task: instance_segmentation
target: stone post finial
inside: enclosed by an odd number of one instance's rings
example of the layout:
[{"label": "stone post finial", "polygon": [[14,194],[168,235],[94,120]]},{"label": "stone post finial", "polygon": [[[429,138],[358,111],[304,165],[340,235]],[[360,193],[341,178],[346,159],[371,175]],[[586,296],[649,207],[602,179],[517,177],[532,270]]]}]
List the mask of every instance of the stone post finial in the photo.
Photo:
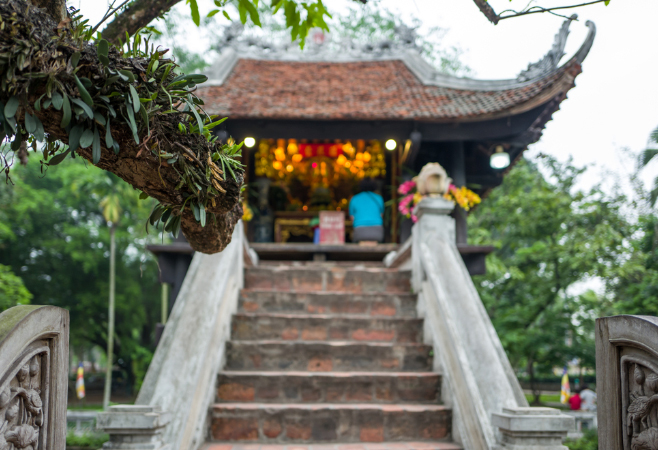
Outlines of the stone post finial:
[{"label": "stone post finial", "polygon": [[164,429],[171,419],[170,414],[162,411],[156,407],[145,405],[117,405],[109,407],[109,411],[99,413],[97,417],[97,428],[104,430],[111,437],[103,446],[103,450],[170,450],[170,445],[164,443],[162,435]]},{"label": "stone post finial", "polygon": [[492,413],[492,424],[500,429],[501,436],[499,450],[568,450],[562,445],[562,441],[569,431],[574,428],[575,420],[572,416],[564,414],[559,410],[554,408],[532,407],[515,407],[511,408],[503,408],[503,413]]}]

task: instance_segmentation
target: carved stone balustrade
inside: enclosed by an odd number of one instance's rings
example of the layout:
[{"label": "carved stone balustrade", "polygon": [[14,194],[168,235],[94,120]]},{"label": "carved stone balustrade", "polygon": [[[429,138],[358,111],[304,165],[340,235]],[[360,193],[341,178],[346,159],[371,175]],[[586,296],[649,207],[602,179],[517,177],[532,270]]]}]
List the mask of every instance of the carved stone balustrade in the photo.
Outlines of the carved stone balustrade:
[{"label": "carved stone balustrade", "polygon": [[658,450],[658,318],[647,316],[615,316],[598,319],[596,323],[596,349],[599,450]]},{"label": "carved stone balustrade", "polygon": [[30,306],[24,305],[8,309],[0,315],[0,449],[64,450],[66,446],[66,427],[69,321],[68,311],[50,306]]}]

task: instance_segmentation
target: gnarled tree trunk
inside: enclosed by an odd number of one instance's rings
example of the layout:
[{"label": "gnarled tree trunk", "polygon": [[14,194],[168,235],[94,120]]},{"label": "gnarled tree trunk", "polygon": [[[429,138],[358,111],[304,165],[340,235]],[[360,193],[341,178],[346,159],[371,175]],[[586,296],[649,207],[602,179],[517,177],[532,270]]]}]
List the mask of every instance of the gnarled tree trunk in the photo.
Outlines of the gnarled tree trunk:
[{"label": "gnarled tree trunk", "polygon": [[[72,99],[80,96],[73,73],[71,58],[75,52],[80,52],[77,74],[102,85],[107,76],[98,57],[96,46],[89,44],[80,45],[66,25],[56,20],[61,10],[38,9],[23,0],[0,0],[0,17],[3,23],[0,29],[0,76],[11,81],[6,88],[0,90],[0,101],[6,104],[11,96],[18,95],[21,104],[15,117],[19,124],[24,123],[26,112],[39,118],[46,134],[65,143],[69,142],[69,134],[60,125],[63,112],[50,109],[37,111],[34,106],[37,99],[45,93],[48,79],[57,80]],[[120,146],[118,154],[105,146],[105,139],[101,139],[101,157],[97,166],[117,175],[135,188],[164,203],[179,208],[184,204],[186,187],[177,188],[181,183],[181,176],[175,165],[153,155],[152,149],[157,145],[158,151],[175,153],[182,146],[194,153],[198,161],[205,161],[216,148],[201,134],[180,133],[178,126],[183,118],[182,114],[156,114],[149,118],[150,134],[146,136],[146,129],[139,132],[140,144],[136,144],[130,128],[118,119],[112,122],[112,137]],[[208,218],[204,228],[195,219],[188,207],[182,212],[181,229],[193,248],[204,253],[215,253],[223,250],[230,241],[235,224],[241,217],[240,190],[244,175],[238,171],[235,178],[225,175],[225,179],[219,183],[224,193],[214,198],[206,207]],[[137,80],[145,80],[147,59],[124,58],[115,50],[110,50],[109,57],[112,70],[129,70]],[[92,161],[92,147],[78,149],[76,153],[88,160]],[[21,68],[17,63],[18,54],[25,58]]]}]

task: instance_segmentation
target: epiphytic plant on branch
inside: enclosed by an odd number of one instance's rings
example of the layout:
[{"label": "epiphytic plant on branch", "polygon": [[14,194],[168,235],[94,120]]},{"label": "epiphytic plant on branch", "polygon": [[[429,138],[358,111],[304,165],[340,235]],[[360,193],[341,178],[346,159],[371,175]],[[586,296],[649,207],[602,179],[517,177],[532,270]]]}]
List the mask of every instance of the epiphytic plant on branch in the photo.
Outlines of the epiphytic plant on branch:
[{"label": "epiphytic plant on branch", "polygon": [[177,74],[177,64],[163,57],[167,51],[156,48],[138,33],[120,49],[102,39],[91,41],[93,30],[74,10],[68,19],[56,24],[45,14],[19,0],[0,0],[0,136],[11,141],[9,148],[3,150],[1,170],[10,181],[11,155],[30,145],[34,151],[42,152],[42,169],[79,155],[102,168],[113,172],[142,192],[142,199],[151,196],[159,201],[149,218],[149,224],[163,223],[165,231],[177,233],[181,228],[194,248],[210,253],[222,250],[229,241],[234,224],[242,214],[239,198],[244,168],[236,158],[241,156],[241,144],[221,143],[210,131],[225,120],[204,113],[202,100],[195,95],[196,85],[208,79],[203,75]]}]

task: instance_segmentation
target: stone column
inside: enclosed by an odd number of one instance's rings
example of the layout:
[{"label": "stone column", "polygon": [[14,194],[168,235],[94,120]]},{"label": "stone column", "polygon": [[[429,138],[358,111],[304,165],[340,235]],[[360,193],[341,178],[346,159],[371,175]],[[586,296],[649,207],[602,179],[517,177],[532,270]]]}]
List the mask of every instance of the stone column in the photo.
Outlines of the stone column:
[{"label": "stone column", "polygon": [[575,419],[571,416],[564,414],[559,410],[554,408],[528,407],[517,407],[513,408],[503,408],[502,413],[492,413],[492,424],[500,429],[500,443],[499,450],[569,450],[561,444],[568,431],[574,429]]},{"label": "stone column", "polygon": [[140,405],[117,405],[109,407],[109,411],[97,414],[97,427],[110,435],[110,440],[103,445],[103,450],[172,450],[170,445],[164,442],[162,434],[165,427],[170,421],[170,414],[152,406]]},{"label": "stone column", "polygon": [[415,292],[419,292],[423,281],[425,277],[422,271],[422,265],[420,261],[420,244],[427,241],[427,236],[437,237],[450,243],[456,246],[456,237],[455,220],[449,215],[455,207],[454,203],[441,197],[425,197],[416,205],[413,212],[417,216],[418,220],[412,229],[412,286]]}]

